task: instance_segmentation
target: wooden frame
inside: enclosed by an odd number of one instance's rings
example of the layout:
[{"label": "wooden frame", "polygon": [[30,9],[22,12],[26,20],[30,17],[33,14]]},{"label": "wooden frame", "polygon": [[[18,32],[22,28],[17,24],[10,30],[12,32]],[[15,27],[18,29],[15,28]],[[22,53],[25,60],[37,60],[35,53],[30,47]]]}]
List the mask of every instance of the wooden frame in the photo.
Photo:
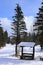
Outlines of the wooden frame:
[{"label": "wooden frame", "polygon": [[[24,46],[20,44],[20,46],[22,50],[21,49],[21,54],[20,59],[32,60],[34,59],[34,55],[35,49],[34,50],[35,44],[32,46],[30,44],[26,46],[25,44]],[[33,53],[24,53],[23,50],[24,47],[28,47],[27,46],[31,48],[33,48]],[[25,41],[24,43],[26,44]]]},{"label": "wooden frame", "polygon": [[22,49],[22,53],[20,57],[21,59],[32,60],[34,59],[34,46],[33,49],[33,53],[23,53],[23,46]]}]

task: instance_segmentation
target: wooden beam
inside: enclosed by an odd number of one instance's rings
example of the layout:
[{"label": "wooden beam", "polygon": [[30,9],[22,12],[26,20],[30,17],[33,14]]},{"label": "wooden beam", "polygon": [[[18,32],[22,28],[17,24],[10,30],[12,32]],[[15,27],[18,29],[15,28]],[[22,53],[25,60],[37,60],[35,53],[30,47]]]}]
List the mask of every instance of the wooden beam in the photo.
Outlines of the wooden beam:
[{"label": "wooden beam", "polygon": [[22,48],[22,57],[23,55],[23,46]]},{"label": "wooden beam", "polygon": [[35,50],[33,46],[33,60],[34,58],[34,54]]},{"label": "wooden beam", "polygon": [[23,47],[20,48],[22,48],[21,53],[21,59],[23,59]]}]

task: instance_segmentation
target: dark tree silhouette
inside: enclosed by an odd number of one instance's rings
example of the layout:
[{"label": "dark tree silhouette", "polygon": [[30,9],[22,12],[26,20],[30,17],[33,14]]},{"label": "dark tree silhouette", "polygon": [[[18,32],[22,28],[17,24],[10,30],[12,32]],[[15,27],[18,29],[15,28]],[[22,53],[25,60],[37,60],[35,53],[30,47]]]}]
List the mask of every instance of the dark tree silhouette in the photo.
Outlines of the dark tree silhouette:
[{"label": "dark tree silhouette", "polygon": [[8,36],[8,32],[3,30],[3,28],[1,24],[1,20],[0,22],[0,48],[5,46],[7,42]]},{"label": "dark tree silhouette", "polygon": [[34,24],[35,30],[34,28],[35,32],[37,29],[37,38],[41,46],[42,49],[43,45],[43,1],[42,4],[41,8],[39,8],[39,13],[37,13],[35,25]]},{"label": "dark tree silhouette", "polygon": [[4,43],[7,43],[8,39],[8,32],[6,30],[3,34],[4,38]]},{"label": "dark tree silhouette", "polygon": [[0,22],[0,48],[5,45],[4,42],[3,31],[3,29],[1,25],[1,20]]},{"label": "dark tree silhouette", "polygon": [[13,19],[12,28],[14,32],[13,35],[13,39],[15,39],[16,43],[15,53],[16,52],[15,54],[17,55],[17,45],[20,43],[21,39],[21,31],[22,33],[25,29],[26,31],[26,25],[24,21],[24,18],[23,13],[20,6],[19,5],[18,3],[15,9],[14,8],[15,12],[15,16],[14,14]]}]

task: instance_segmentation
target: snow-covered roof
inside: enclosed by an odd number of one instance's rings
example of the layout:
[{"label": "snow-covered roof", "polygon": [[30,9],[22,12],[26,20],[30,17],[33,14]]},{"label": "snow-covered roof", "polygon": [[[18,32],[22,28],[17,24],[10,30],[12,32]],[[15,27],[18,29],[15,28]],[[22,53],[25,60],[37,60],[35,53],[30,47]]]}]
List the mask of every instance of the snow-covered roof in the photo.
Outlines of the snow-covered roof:
[{"label": "snow-covered roof", "polygon": [[35,43],[33,42],[21,42],[17,45],[19,46],[30,47],[34,47]]}]

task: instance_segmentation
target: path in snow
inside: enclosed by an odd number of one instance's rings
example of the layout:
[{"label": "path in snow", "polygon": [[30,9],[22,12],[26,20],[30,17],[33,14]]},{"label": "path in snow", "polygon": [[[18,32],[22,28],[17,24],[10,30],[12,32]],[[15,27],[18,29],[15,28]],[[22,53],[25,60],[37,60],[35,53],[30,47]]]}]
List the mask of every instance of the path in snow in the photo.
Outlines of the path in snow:
[{"label": "path in snow", "polygon": [[43,65],[43,61],[39,61],[33,60],[21,60],[17,59],[5,58],[0,58],[0,65]]}]

